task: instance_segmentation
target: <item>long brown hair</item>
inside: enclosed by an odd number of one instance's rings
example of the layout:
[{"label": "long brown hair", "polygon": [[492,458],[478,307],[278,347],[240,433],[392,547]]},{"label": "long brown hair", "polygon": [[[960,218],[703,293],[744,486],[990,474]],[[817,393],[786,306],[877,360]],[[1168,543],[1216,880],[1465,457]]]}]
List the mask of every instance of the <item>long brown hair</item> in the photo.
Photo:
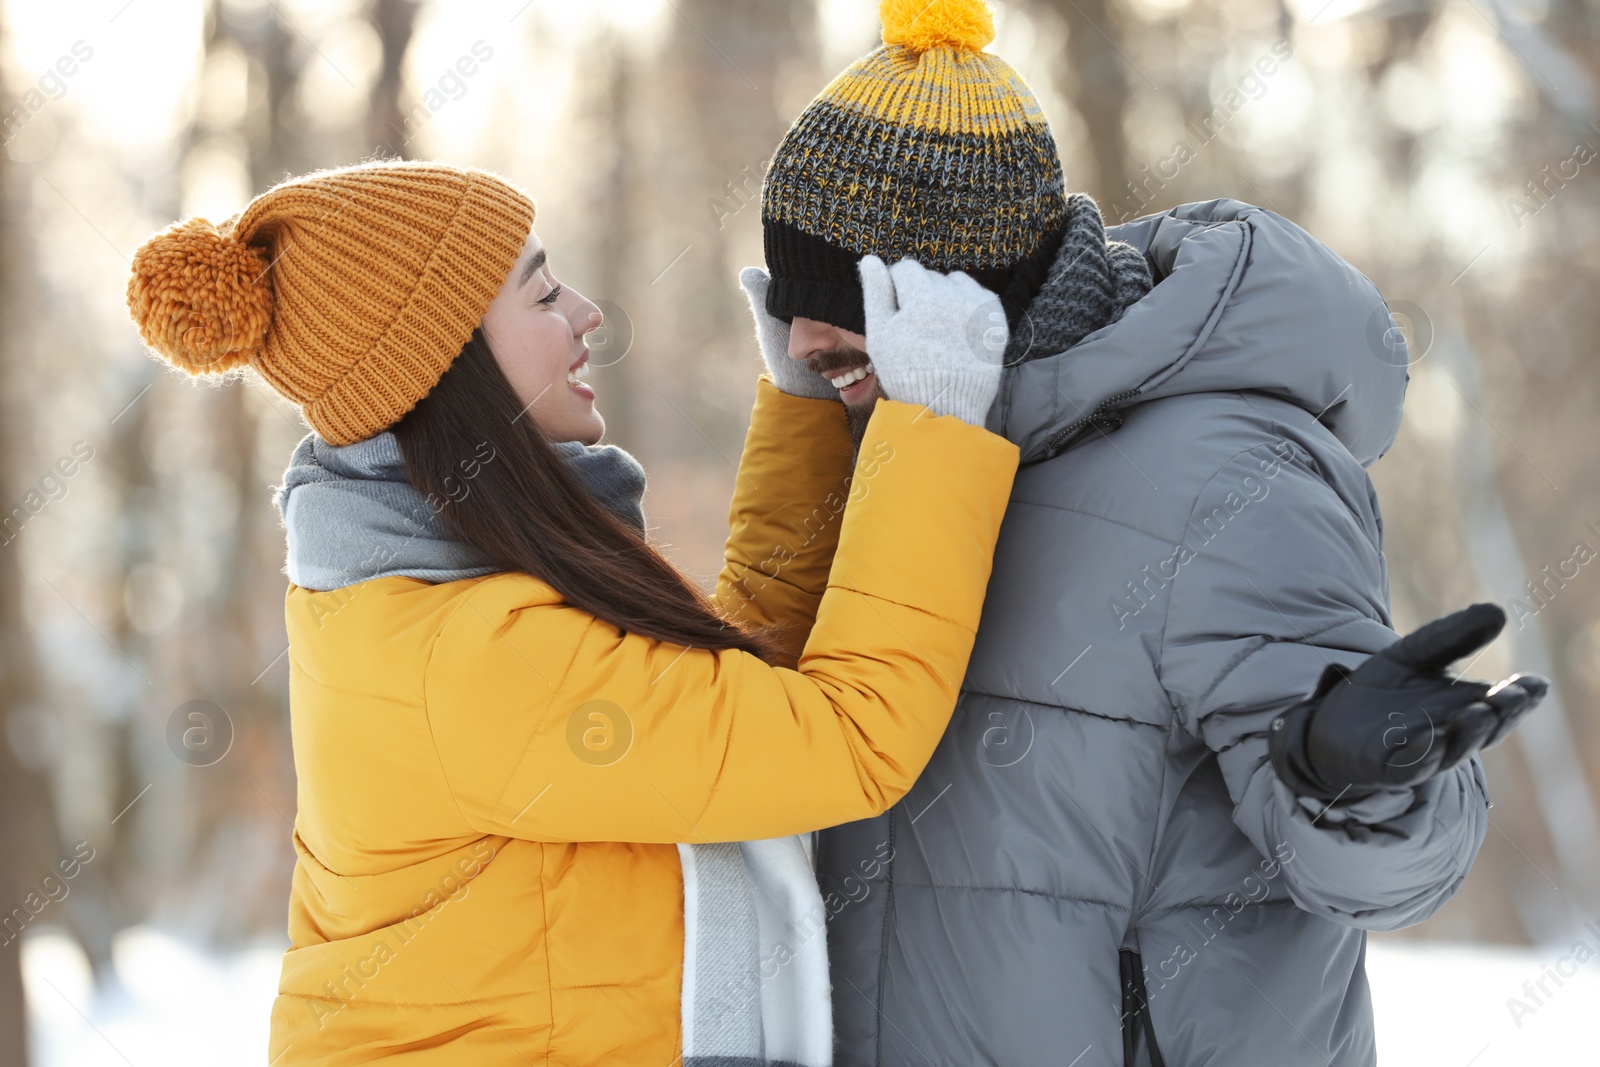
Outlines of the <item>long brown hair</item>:
[{"label": "long brown hair", "polygon": [[530,574],[554,588],[565,601],[626,631],[679,645],[715,650],[740,649],[769,659],[774,645],[766,632],[737,625],[719,612],[709,598],[633,528],[600,503],[523,408],[479,328],[431,392],[394,426],[411,484],[435,501],[449,534],[506,569]]}]

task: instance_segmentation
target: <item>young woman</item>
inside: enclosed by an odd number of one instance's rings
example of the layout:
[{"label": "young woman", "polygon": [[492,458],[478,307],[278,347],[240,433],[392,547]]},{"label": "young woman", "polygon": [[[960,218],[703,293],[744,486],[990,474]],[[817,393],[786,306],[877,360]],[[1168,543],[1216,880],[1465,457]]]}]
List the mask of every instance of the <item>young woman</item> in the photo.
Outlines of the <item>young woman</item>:
[{"label": "young woman", "polygon": [[830,1062],[825,971],[817,978],[821,915],[796,926],[796,905],[821,904],[794,835],[881,812],[907,791],[945,729],[969,655],[1018,450],[980,427],[999,381],[1000,364],[960,347],[967,322],[987,321],[999,302],[969,278],[862,260],[867,345],[885,392],[853,462],[843,408],[785,348],[782,328],[755,303],[766,360],[736,485],[725,566],[709,599],[647,543],[639,502],[645,479],[628,454],[598,443],[605,427],[580,372],[599,312],[554,273],[527,196],[492,174],[428,163],[379,163],[309,175],[272,188],[219,228],[193,218],[149,239],[135,258],[128,303],[146,341],[191,375],[251,368],[300,407],[314,431],[299,445],[279,495],[288,533],[291,720],[299,787],[288,949],[272,1018],[272,1064],[620,1064]]}]

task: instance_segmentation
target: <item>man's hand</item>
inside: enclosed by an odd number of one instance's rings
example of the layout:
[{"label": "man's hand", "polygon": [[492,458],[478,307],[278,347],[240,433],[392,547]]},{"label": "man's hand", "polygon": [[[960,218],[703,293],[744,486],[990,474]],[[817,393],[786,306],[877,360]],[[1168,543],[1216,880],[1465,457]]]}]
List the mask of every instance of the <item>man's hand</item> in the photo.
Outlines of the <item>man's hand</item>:
[{"label": "man's hand", "polygon": [[760,351],[775,385],[784,393],[807,398],[839,400],[839,390],[820,375],[810,369],[805,362],[789,357],[790,325],[776,319],[766,311],[766,297],[771,278],[763,268],[751,266],[741,270],[739,281],[747,297],[756,326]]},{"label": "man's hand", "polygon": [[886,397],[928,406],[935,414],[955,415],[968,423],[982,427],[1000,384],[1007,335],[1006,321],[1000,298],[963,272],[937,273],[908,258],[887,267],[878,256],[868,255],[859,262],[866,326],[866,350]]},{"label": "man's hand", "polygon": [[1354,671],[1330,664],[1313,695],[1272,722],[1270,753],[1278,777],[1298,795],[1330,801],[1354,799],[1380,790],[1414,786],[1469,759],[1475,753],[1498,742],[1543,698],[1550,684],[1540,676],[1519,674],[1495,684],[1458,679],[1444,673],[1451,663],[1488,645],[1507,621],[1502,608],[1482,602],[1425,625],[1376,654]]}]

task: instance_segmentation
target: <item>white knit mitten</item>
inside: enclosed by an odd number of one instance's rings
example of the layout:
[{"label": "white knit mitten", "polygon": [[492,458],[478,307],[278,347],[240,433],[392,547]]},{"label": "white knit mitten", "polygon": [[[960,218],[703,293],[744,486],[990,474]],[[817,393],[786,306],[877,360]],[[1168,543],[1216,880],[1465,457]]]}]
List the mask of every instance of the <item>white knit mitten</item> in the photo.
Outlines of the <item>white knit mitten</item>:
[{"label": "white knit mitten", "polygon": [[953,415],[970,424],[982,427],[999,387],[1008,332],[1000,298],[961,271],[943,275],[906,258],[888,267],[879,257],[868,255],[859,262],[865,316],[867,351],[885,395],[891,399],[923,404],[936,414]]},{"label": "white knit mitten", "polygon": [[788,354],[791,326],[770,315],[766,309],[766,298],[771,276],[761,267],[744,267],[739,276],[740,283],[746,294],[756,325],[759,349],[776,386],[784,393],[807,398],[839,400],[839,390],[800,360],[792,359]]}]

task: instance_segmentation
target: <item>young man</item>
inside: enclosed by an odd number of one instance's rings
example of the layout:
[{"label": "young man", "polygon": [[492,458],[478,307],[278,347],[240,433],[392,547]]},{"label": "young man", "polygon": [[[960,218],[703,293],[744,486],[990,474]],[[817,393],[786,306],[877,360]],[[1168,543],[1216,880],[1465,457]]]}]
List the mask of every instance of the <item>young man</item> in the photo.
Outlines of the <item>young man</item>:
[{"label": "young man", "polygon": [[1105,231],[1092,199],[1065,195],[1054,142],[1028,87],[1000,60],[983,52],[987,14],[976,0],[917,0],[914,25],[886,17],[885,44],[837,77],[795,122],[775,156],[762,201],[768,268],[744,275],[766,346],[786,344],[795,366],[780,388],[841,397],[859,428],[882,392],[870,370],[873,336],[854,270],[865,254],[969,273],[1001,296],[1007,322],[972,324],[1006,340],[1004,381],[988,425],[1020,446],[1022,457],[962,698],[941,747],[909,796],[885,816],[823,832],[817,863],[828,908],[837,1056],[841,1066],[935,1064],[1369,1065],[1375,1062],[1371,1003],[1363,966],[1366,933],[1425,921],[1462,883],[1485,833],[1487,797],[1476,750],[1499,739],[1544,693],[1543,680],[1523,676],[1496,687],[1450,678],[1445,667],[1493,640],[1504,614],[1479,604],[1398,641],[1391,625],[1378,503],[1364,469],[1389,449],[1399,425],[1407,359],[1379,342],[1391,320],[1371,281],[1283,217],[1230,199],[1189,205]]}]

